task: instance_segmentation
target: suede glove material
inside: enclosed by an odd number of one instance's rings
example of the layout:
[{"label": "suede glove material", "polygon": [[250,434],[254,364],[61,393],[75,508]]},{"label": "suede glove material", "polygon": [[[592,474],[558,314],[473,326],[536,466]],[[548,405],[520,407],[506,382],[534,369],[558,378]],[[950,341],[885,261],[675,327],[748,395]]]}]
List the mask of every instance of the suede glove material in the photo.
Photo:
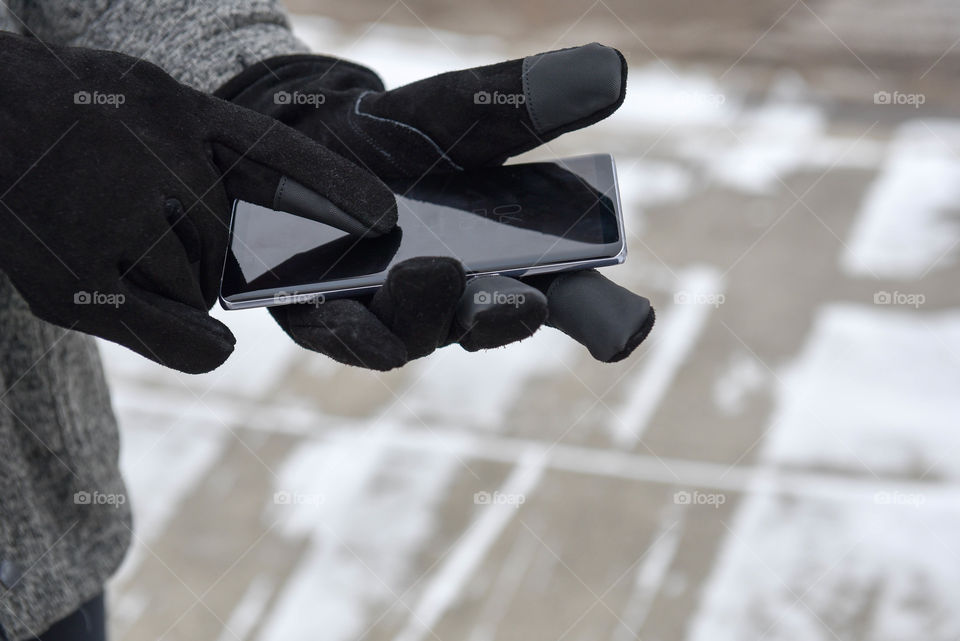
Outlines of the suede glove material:
[{"label": "suede glove material", "polygon": [[0,32],[0,265],[37,316],[49,322],[115,341],[163,365],[191,373],[210,371],[230,355],[235,341],[229,330],[207,314],[217,297],[233,198],[272,207],[280,186],[292,184],[316,193],[320,207],[301,213],[357,232],[384,233],[396,224],[396,201],[391,191],[373,175],[276,120],[194,90],[179,83],[152,64],[117,53],[54,46]]},{"label": "suede glove material", "polygon": [[[216,95],[272,116],[303,132],[384,179],[401,178],[416,179],[428,173],[459,171],[498,164],[567,132],[598,122],[615,111],[625,98],[627,66],[621,53],[597,43],[471,69],[446,73],[386,92],[377,74],[354,63],[321,56],[303,55],[276,57],[249,68],[221,88]],[[607,288],[590,309],[571,309],[571,298],[564,295],[562,305],[549,305],[553,277],[544,277],[531,284],[496,276],[446,288],[412,286],[413,274],[424,283],[452,281],[456,260],[436,258],[420,261],[413,267],[397,266],[375,299],[316,306],[289,306],[270,309],[279,322],[302,346],[329,354],[341,362],[379,369],[393,368],[448,342],[458,342],[469,350],[496,347],[531,335],[550,314],[549,322],[585,344],[598,359],[609,361],[623,359],[648,334],[654,318],[648,304],[631,306],[612,335],[609,324],[596,323],[601,336],[579,331],[596,320],[620,313],[625,294],[646,302],[636,295]],[[494,303],[479,309],[469,309],[479,289],[520,294],[525,304]],[[446,333],[434,325],[449,322]],[[376,360],[372,351],[388,355]],[[442,301],[432,299],[442,291]],[[382,306],[383,298],[394,304]]]}]

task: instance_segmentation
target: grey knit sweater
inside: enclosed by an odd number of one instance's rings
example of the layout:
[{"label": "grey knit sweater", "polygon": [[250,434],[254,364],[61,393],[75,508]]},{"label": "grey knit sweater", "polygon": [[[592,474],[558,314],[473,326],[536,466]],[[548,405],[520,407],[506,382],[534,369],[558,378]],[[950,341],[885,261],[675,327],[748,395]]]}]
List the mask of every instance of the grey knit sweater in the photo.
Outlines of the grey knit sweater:
[{"label": "grey knit sweater", "polygon": [[[61,329],[34,318],[7,278],[0,272],[0,603],[0,636],[15,641],[36,635],[100,592],[125,555],[131,538],[131,513],[118,467],[119,436],[95,342],[90,337]],[[8,0],[0,5],[0,28],[58,43],[120,51],[155,62],[181,81],[211,92],[248,65],[272,56],[306,51],[305,46],[293,37],[278,0]]]}]

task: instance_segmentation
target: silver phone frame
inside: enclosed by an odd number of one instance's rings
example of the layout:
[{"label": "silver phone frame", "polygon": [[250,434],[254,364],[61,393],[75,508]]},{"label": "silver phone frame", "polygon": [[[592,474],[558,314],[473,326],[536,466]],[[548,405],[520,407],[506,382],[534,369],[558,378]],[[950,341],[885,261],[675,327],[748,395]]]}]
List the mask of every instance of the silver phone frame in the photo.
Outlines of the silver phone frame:
[{"label": "silver phone frame", "polygon": [[[627,247],[625,235],[623,207],[620,196],[618,172],[615,158],[610,154],[584,154],[582,155],[557,159],[550,162],[562,162],[590,156],[609,156],[612,170],[618,229],[621,246],[620,251],[614,256],[576,261],[571,261],[503,270],[492,270],[481,272],[472,272],[467,274],[468,280],[480,277],[498,275],[510,277],[518,277],[566,271],[570,271],[574,268],[585,269],[616,265],[625,262],[627,255]],[[382,285],[369,285],[316,292],[303,291],[310,285],[299,286],[299,292],[287,294],[294,299],[288,302],[276,302],[281,290],[269,296],[241,301],[228,301],[222,296],[223,276],[222,271],[220,289],[218,297],[222,308],[229,310],[237,310],[278,306],[287,304],[321,302],[327,299],[346,298],[374,292]],[[231,215],[230,233],[232,239],[235,210]]]}]

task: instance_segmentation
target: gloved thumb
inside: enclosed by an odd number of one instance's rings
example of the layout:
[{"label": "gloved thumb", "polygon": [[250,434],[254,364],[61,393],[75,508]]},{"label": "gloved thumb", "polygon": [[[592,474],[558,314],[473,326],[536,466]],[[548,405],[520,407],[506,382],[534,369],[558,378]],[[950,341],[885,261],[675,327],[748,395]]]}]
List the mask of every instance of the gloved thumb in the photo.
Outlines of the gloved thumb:
[{"label": "gloved thumb", "polygon": [[82,320],[75,328],[123,345],[147,358],[167,367],[191,374],[205,373],[217,368],[232,354],[236,339],[224,324],[213,318],[204,310],[169,299],[128,283],[122,287],[123,299],[118,299],[116,313],[105,318],[101,311],[93,319],[91,328]]}]

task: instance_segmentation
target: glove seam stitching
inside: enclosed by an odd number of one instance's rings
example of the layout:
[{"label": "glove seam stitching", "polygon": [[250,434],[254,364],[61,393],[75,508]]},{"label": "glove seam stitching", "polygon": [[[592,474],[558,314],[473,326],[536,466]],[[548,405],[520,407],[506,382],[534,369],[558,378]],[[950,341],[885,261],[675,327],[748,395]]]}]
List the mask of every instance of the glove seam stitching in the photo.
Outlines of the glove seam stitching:
[{"label": "glove seam stitching", "polygon": [[543,134],[543,128],[536,113],[536,109],[533,103],[533,96],[529,86],[529,69],[528,62],[533,57],[528,57],[523,60],[521,74],[522,86],[526,100],[527,111],[538,134]]},{"label": "glove seam stitching", "polygon": [[[394,157],[385,149],[376,143],[358,124],[354,119],[348,119],[351,129],[373,148],[381,154],[400,174],[404,173],[403,169]],[[358,115],[357,109],[357,105],[355,105],[354,113]],[[357,100],[358,104],[362,95]]]},{"label": "glove seam stitching", "polygon": [[283,202],[283,194],[287,185],[288,180],[286,176],[282,176],[280,182],[279,186],[274,198],[273,209],[277,211],[279,203]]},{"label": "glove seam stitching", "polygon": [[354,108],[354,113],[360,116],[387,123],[406,130],[412,131],[428,142],[435,150],[441,159],[446,161],[453,168],[458,171],[463,171],[463,167],[453,161],[431,137],[421,130],[409,124],[396,120],[371,114],[360,110],[360,103],[365,96],[374,92],[370,91],[365,91],[357,98]]}]

